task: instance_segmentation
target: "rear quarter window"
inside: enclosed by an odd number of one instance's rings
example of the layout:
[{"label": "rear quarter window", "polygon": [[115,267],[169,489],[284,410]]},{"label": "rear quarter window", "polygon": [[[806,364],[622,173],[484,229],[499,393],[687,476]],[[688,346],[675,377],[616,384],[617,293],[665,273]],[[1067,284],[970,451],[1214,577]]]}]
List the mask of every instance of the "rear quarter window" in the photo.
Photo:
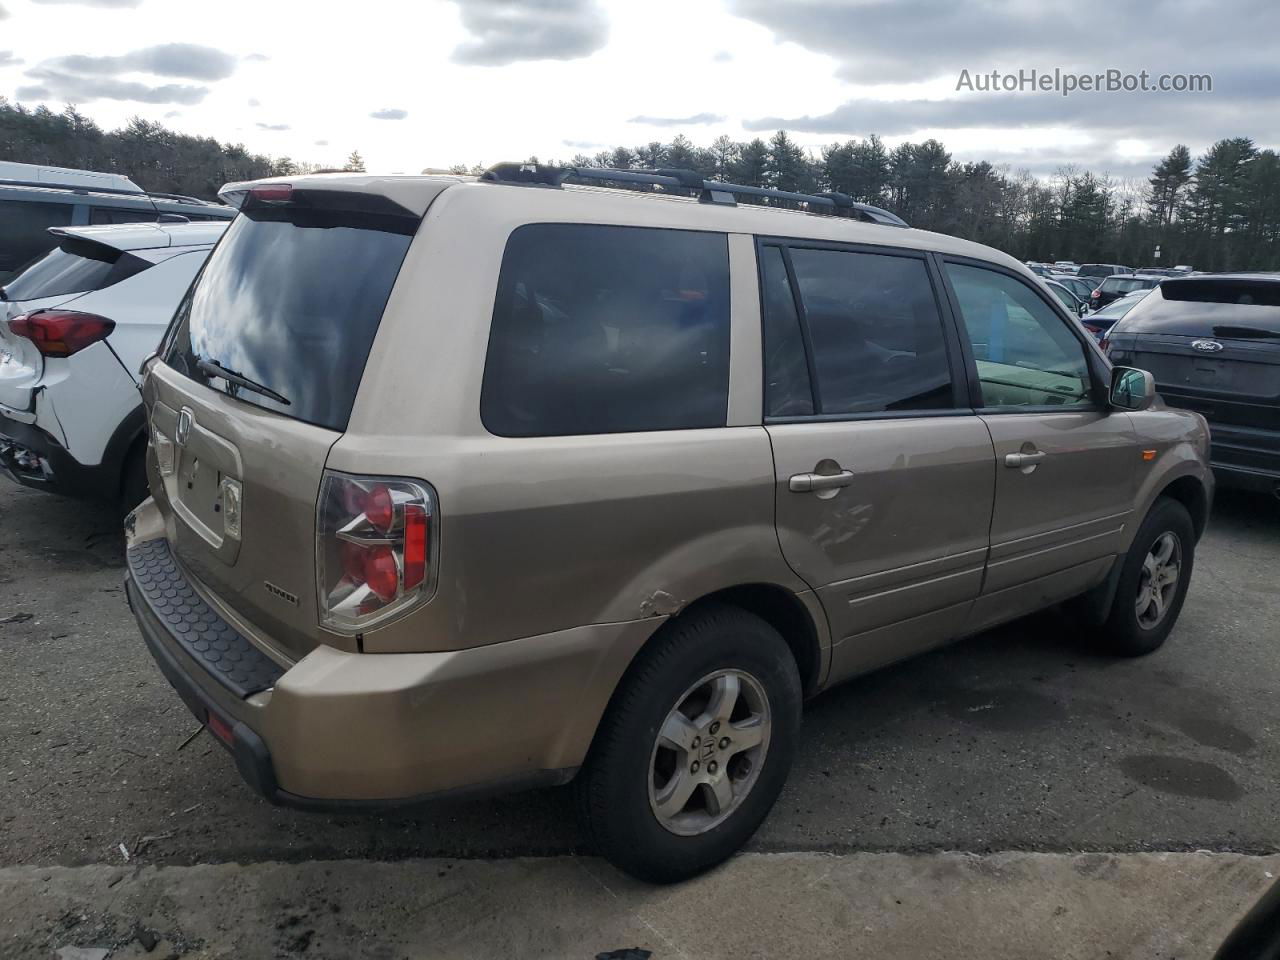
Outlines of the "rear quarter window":
[{"label": "rear quarter window", "polygon": [[727,411],[729,355],[729,278],[727,236],[715,233],[581,224],[529,224],[515,230],[508,241],[500,273],[481,394],[481,415],[485,428],[496,435],[518,437],[596,434],[725,426]]}]

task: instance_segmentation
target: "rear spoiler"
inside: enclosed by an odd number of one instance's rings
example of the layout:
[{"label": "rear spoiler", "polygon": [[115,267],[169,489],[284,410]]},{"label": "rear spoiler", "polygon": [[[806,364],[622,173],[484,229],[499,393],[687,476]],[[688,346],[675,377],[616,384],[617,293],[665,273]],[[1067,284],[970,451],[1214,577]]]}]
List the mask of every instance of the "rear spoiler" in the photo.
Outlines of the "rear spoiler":
[{"label": "rear spoiler", "polygon": [[[332,174],[315,174],[227,183],[218,192],[219,199],[237,209],[241,209],[252,190],[271,187],[290,188],[297,195],[319,192],[331,194],[353,194],[388,202],[398,208],[400,213],[422,218],[432,200],[447,187],[463,182],[463,178],[448,176],[375,176],[363,174],[336,173]],[[384,212],[395,212],[389,208]]]}]

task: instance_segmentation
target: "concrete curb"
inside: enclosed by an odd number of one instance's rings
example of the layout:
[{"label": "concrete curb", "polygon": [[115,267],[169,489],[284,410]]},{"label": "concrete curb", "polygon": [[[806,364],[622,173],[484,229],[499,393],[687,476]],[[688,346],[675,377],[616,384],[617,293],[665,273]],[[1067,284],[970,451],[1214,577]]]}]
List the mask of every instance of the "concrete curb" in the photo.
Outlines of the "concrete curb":
[{"label": "concrete curb", "polygon": [[1207,958],[1280,869],[1280,858],[1210,853],[1128,854],[743,854],[707,876],[676,887],[652,887],[627,879],[599,860],[575,857],[494,861],[419,860],[395,862],[337,861],[150,867],[0,867],[0,954],[10,960],[78,956],[70,947],[107,949],[112,960],[179,957],[254,960],[286,956],[349,958],[586,958],[631,946],[651,951],[654,958],[807,957],[1008,960],[1034,958]]}]

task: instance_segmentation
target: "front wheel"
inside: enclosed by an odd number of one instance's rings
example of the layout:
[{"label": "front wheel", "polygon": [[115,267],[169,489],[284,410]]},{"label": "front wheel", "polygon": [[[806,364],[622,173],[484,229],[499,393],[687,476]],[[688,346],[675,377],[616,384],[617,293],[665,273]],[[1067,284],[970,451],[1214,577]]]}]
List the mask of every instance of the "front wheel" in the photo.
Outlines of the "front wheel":
[{"label": "front wheel", "polygon": [[673,882],[698,874],[727,858],[750,838],[769,811],[785,783],[798,740],[802,695],[796,662],[782,637],[766,622],[739,607],[718,606],[688,613],[673,623],[643,651],[624,680],[603,719],[577,787],[582,823],[599,852],[619,868],[647,882]]},{"label": "front wheel", "polygon": [[1138,656],[1153,652],[1164,643],[1177,620],[1189,586],[1194,563],[1195,531],[1189,513],[1180,502],[1162,497],[1155,504],[1143,522],[1125,558],[1110,612],[1101,630],[1101,637],[1106,651],[1125,656]]}]

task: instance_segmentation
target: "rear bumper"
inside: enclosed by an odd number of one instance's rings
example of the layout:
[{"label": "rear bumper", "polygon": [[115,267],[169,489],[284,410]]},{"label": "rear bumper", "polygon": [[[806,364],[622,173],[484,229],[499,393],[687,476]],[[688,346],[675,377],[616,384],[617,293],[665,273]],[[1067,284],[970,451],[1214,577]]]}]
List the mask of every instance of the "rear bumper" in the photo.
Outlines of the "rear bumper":
[{"label": "rear bumper", "polygon": [[1269,430],[1221,425],[1210,422],[1211,436],[1210,464],[1222,486],[1280,495],[1280,430]]},{"label": "rear bumper", "polygon": [[[592,626],[460,651],[424,654],[353,654],[322,645],[283,671],[272,687],[241,695],[177,637],[170,618],[158,613],[135,576],[132,562],[125,587],[139,628],[160,669],[196,717],[212,729],[231,752],[241,776],[255,791],[275,803],[307,807],[378,806],[408,803],[439,794],[507,789],[567,782],[581,764],[603,711],[628,662],[662,619]],[[131,554],[146,544],[130,544]]]},{"label": "rear bumper", "polygon": [[24,423],[0,415],[0,471],[19,484],[35,489],[86,499],[109,499],[118,492],[120,480],[117,464],[104,463],[90,466],[82,465],[48,433],[35,424]]}]

